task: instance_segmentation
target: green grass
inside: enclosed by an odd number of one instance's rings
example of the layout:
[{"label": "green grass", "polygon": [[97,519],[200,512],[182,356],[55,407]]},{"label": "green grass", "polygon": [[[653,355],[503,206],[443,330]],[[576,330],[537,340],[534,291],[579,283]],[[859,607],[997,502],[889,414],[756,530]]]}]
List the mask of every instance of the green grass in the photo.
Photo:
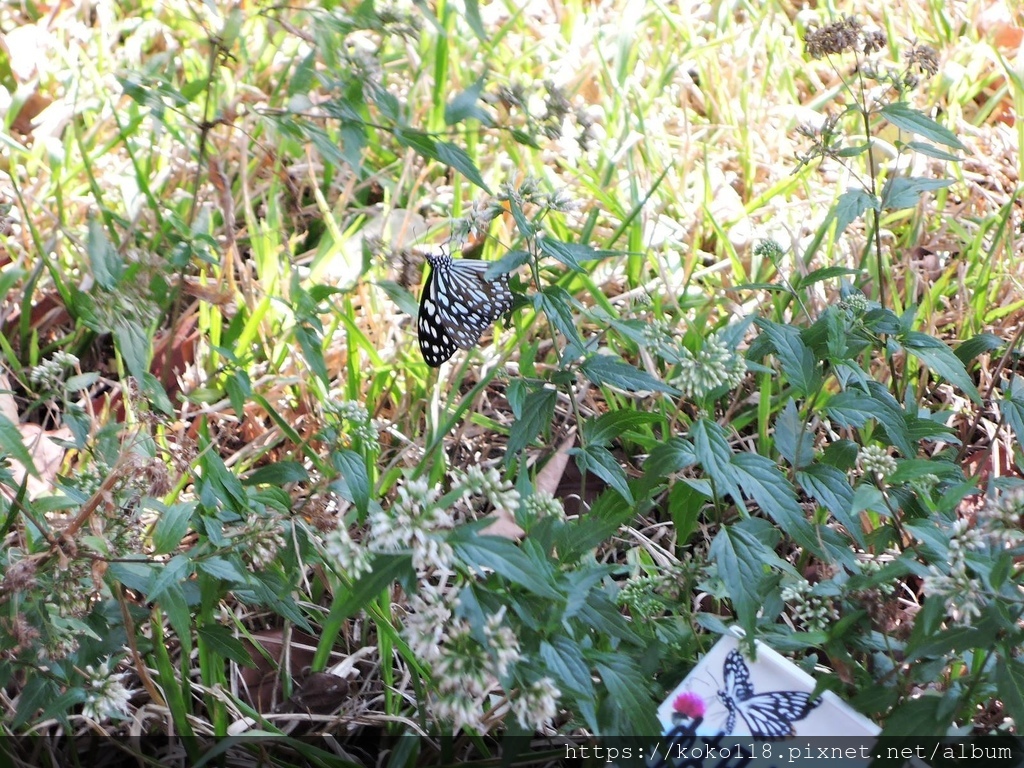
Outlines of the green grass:
[{"label": "green grass", "polygon": [[[1020,378],[1019,135],[1010,129],[1022,89],[990,27],[972,26],[937,2],[885,14],[888,48],[870,58],[921,81],[882,89],[851,53],[812,59],[805,35],[838,18],[772,4],[582,4],[415,8],[247,8],[142,3],[131,9],[66,10],[37,18],[3,10],[4,27],[50,30],[36,45],[9,41],[0,79],[14,98],[0,135],[9,186],[0,289],[2,568],[0,658],[5,733],[55,738],[60,728],[126,734],[128,715],[181,740],[191,760],[228,733],[327,730],[352,750],[391,751],[395,766],[487,758],[507,735],[655,733],[654,707],[731,623],[793,657],[894,736],[1015,730],[1024,712],[1017,535],[1024,401]],[[420,359],[414,322],[425,248],[460,248],[494,261],[522,252],[512,281],[524,300],[480,345],[435,371]],[[912,171],[869,164],[865,133],[894,147]],[[830,114],[846,152],[798,129]],[[936,49],[938,73],[906,68],[913,41]],[[977,589],[947,592],[959,561]],[[529,697],[551,683],[561,694],[555,709]],[[810,591],[802,603],[781,598],[794,585]],[[332,758],[303,746],[305,759],[328,765]],[[803,604],[837,617],[822,625]],[[504,535],[480,533],[499,518]]]}]

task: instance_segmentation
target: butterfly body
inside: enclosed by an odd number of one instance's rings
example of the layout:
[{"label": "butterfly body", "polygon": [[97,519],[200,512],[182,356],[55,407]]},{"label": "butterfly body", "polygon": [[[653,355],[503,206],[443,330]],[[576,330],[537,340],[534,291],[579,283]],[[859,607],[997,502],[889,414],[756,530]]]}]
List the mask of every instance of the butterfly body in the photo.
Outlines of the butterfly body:
[{"label": "butterfly body", "polygon": [[724,731],[728,734],[733,733],[737,714],[741,716],[755,738],[770,739],[785,738],[795,735],[793,723],[804,718],[822,702],[820,698],[812,699],[811,693],[792,691],[776,691],[755,693],[748,668],[739,650],[733,649],[727,656],[723,666],[724,688],[718,691],[718,696],[728,710],[728,718]]},{"label": "butterfly body", "polygon": [[422,291],[417,322],[419,346],[424,359],[431,367],[438,367],[452,356],[457,349],[468,349],[476,345],[484,331],[499,317],[512,308],[514,297],[508,283],[508,275],[502,275],[492,280],[484,277],[492,262],[470,259],[453,259],[447,254],[431,255],[425,256],[431,268]]}]

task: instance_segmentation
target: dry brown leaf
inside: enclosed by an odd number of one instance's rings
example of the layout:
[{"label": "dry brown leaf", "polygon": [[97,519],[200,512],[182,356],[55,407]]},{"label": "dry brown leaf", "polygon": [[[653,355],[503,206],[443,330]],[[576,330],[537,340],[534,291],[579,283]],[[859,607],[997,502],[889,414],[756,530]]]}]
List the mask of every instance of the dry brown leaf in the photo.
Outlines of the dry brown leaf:
[{"label": "dry brown leaf", "polygon": [[552,496],[556,496],[569,458],[569,451],[575,444],[576,427],[572,427],[556,452],[536,475],[536,491],[545,492]]}]

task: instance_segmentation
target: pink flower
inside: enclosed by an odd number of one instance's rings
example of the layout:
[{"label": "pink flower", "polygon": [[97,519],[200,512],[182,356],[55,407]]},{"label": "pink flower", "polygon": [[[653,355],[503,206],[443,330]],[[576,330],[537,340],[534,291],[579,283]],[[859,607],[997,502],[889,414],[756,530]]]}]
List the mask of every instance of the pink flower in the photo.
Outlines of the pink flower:
[{"label": "pink flower", "polygon": [[686,691],[678,696],[673,703],[673,708],[676,713],[694,719],[701,717],[705,714],[706,706],[704,700],[698,695],[690,691]]}]

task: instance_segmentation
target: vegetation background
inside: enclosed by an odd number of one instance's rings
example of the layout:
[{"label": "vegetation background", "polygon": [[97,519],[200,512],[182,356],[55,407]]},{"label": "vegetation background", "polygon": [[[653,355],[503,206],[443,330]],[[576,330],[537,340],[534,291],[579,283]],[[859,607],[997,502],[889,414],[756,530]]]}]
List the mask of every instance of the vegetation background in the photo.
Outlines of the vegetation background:
[{"label": "vegetation background", "polygon": [[[654,707],[733,622],[785,653],[893,735],[1015,733],[1023,712],[1020,474],[1024,413],[1020,175],[1022,10],[1016,3],[919,1],[881,10],[873,3],[335,3],[279,5],[168,0],[158,3],[6,3],[0,10],[0,80],[3,96],[0,281],[0,523],[0,702],[3,732],[52,761],[95,735],[164,735],[162,764],[197,760],[218,738],[246,733],[289,737],[273,760],[357,765],[486,760],[505,738],[657,733]],[[495,261],[522,298],[481,343],[435,371],[419,357],[415,319],[425,248]],[[296,738],[312,731],[333,737],[312,745]]]}]

